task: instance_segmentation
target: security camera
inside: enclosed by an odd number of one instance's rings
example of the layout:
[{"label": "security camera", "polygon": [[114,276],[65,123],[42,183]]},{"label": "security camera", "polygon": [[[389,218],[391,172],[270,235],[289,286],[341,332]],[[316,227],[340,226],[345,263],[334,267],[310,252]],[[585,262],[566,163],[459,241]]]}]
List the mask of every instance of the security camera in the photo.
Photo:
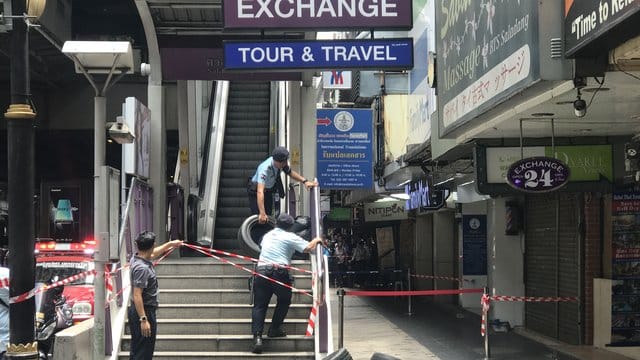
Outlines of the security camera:
[{"label": "security camera", "polygon": [[135,136],[130,130],[126,124],[122,122],[114,122],[108,124],[108,131],[109,135],[116,143],[121,144],[126,144],[131,143],[135,140]]},{"label": "security camera", "polygon": [[573,102],[574,112],[576,117],[584,117],[586,114],[586,110],[587,106],[586,101],[579,97]]}]

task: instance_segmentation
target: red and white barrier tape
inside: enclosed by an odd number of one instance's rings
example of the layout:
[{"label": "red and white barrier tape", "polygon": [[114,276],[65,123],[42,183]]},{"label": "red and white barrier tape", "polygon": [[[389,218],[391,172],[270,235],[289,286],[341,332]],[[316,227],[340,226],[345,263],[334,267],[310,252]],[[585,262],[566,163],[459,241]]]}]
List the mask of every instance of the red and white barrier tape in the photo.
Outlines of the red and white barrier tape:
[{"label": "red and white barrier tape", "polygon": [[85,277],[89,275],[96,275],[96,269],[90,270],[71,276],[67,278],[42,287],[37,289],[33,289],[27,292],[10,298],[10,303],[16,303],[24,301],[31,298],[37,294],[45,291],[52,288],[68,284],[77,280]]},{"label": "red and white barrier tape", "polygon": [[443,280],[455,281],[460,282],[461,280],[460,278],[443,276],[429,275],[424,275],[410,274],[410,276],[418,278],[430,279]]},{"label": "red and white barrier tape", "polygon": [[491,301],[524,302],[577,302],[579,298],[575,297],[536,297],[514,296],[490,296]]},{"label": "red and white barrier tape", "polygon": [[284,266],[279,264],[275,264],[269,263],[263,261],[259,261],[258,259],[228,252],[210,248],[184,243],[183,246],[186,246],[195,250],[199,250],[204,251],[210,253],[214,253],[227,256],[238,258],[244,260],[251,261],[259,264],[266,265],[272,265],[277,266],[291,270],[312,274],[312,271],[305,269],[298,268],[293,266]]},{"label": "red and white barrier tape", "polygon": [[490,307],[490,303],[489,296],[485,293],[482,294],[481,301],[482,312],[481,323],[481,335],[483,338],[486,334],[487,319],[488,313]]},{"label": "red and white barrier tape", "polygon": [[488,312],[490,308],[490,302],[493,301],[522,302],[577,302],[580,300],[576,297],[538,297],[516,296],[512,296],[496,295],[490,296],[484,293],[481,299],[482,310],[481,331],[481,335],[484,337],[486,334],[486,329]]},{"label": "red and white barrier tape", "polygon": [[315,321],[317,313],[317,304],[313,303],[315,304],[312,306],[307,327],[305,337],[309,337],[313,335],[315,327]]},{"label": "red and white barrier tape", "polygon": [[200,247],[188,244],[183,244],[186,246],[204,254],[208,256],[223,262],[231,265],[237,268],[250,273],[253,275],[263,278],[269,281],[290,289],[294,292],[303,294],[309,296],[313,295],[304,290],[298,289],[292,286],[279,281],[244,267],[233,262],[217,256],[206,252],[206,250],[199,250]]},{"label": "red and white barrier tape", "polygon": [[484,289],[478,288],[474,289],[470,288],[468,289],[453,289],[431,290],[398,291],[352,291],[348,290],[344,292],[345,295],[350,296],[370,296],[374,297],[395,296],[421,296],[444,295],[455,295],[469,293],[482,293]]}]

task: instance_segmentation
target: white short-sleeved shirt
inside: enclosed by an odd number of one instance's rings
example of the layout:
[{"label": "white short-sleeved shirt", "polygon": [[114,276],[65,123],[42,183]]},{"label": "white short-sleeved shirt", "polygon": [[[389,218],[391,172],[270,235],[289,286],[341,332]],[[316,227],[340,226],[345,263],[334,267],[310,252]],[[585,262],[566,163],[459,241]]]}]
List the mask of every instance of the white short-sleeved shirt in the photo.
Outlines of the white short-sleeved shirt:
[{"label": "white short-sleeved shirt", "polygon": [[277,176],[279,176],[279,170],[274,164],[273,157],[269,157],[259,165],[255,173],[252,178],[252,182],[264,184],[266,189],[270,189],[274,187],[276,182]]},{"label": "white short-sleeved shirt", "polygon": [[308,242],[296,234],[279,228],[275,228],[264,235],[261,245],[261,250],[259,260],[260,264],[277,264],[290,265],[291,259],[295,251],[302,252],[308,246]]},{"label": "white short-sleeved shirt", "polygon": [[[9,310],[8,306],[0,304],[0,352],[7,350],[7,346],[9,343],[9,323]],[[5,304],[9,305],[10,298],[9,287],[0,288],[0,297]],[[0,279],[9,278],[9,269],[5,267],[0,267]]]}]

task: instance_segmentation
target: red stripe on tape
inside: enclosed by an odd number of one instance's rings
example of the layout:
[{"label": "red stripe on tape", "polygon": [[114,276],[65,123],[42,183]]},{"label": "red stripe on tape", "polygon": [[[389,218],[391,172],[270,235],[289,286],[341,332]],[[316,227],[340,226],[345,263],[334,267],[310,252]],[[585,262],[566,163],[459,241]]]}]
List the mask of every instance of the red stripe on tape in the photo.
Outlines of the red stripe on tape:
[{"label": "red stripe on tape", "polygon": [[381,296],[419,296],[442,295],[452,295],[468,293],[483,293],[483,289],[479,288],[475,289],[455,289],[433,290],[404,291],[345,291],[345,295],[350,296],[374,296],[372,297]]}]

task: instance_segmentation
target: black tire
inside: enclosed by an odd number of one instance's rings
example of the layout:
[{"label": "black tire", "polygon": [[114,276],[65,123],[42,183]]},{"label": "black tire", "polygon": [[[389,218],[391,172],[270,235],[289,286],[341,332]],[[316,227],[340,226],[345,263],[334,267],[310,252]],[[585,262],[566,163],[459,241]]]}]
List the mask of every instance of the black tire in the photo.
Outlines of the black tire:
[{"label": "black tire", "polygon": [[380,353],[376,352],[372,355],[371,360],[401,360],[401,359],[396,357]]},{"label": "black tire", "polygon": [[330,354],[322,360],[351,360],[353,359],[351,355],[349,353],[346,348],[342,348]]},{"label": "black tire", "polygon": [[240,245],[240,248],[244,250],[248,256],[254,257],[258,257],[260,253],[260,243],[264,234],[274,228],[276,223],[274,218],[269,217],[266,224],[260,224],[258,221],[258,215],[253,215],[245,219],[238,231],[238,241]]},{"label": "black tire", "polygon": [[195,195],[191,194],[188,196],[187,205],[187,242],[193,244],[197,244],[198,211],[200,198]]}]

